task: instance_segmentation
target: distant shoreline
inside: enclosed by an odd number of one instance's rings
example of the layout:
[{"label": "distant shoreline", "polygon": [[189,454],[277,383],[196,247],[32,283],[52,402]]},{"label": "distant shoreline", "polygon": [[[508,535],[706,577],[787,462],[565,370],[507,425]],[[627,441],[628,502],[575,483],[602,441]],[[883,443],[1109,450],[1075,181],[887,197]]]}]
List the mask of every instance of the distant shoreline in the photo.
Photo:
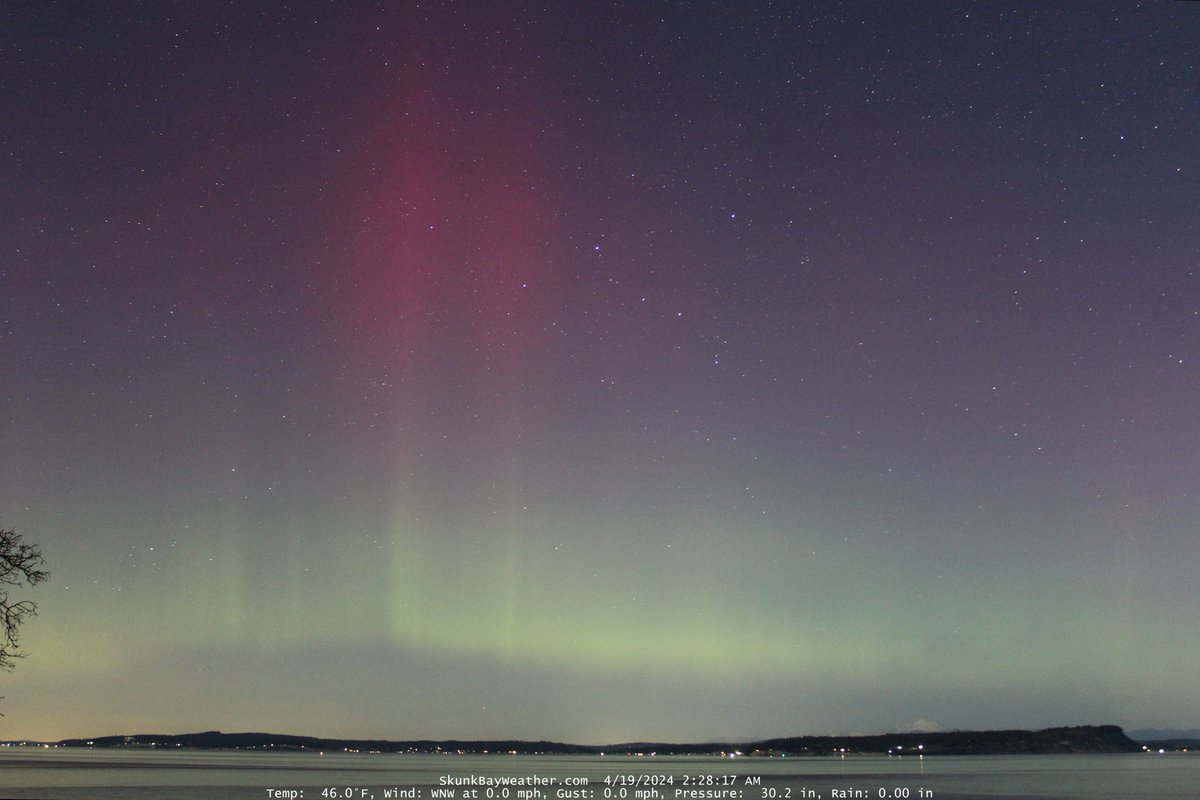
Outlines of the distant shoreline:
[{"label": "distant shoreline", "polygon": [[[117,735],[51,742],[9,741],[0,745],[110,749],[115,748],[280,751],[330,751],[427,754],[613,755],[692,755],[769,757],[824,756],[837,754],[946,755],[998,755],[1131,753],[1143,751],[1161,743],[1138,742],[1128,737],[1118,725],[1053,727],[1040,730],[991,730],[918,733],[914,732],[855,736],[798,736],[742,742],[688,744],[643,742],[596,746],[544,741],[489,740],[411,740],[337,739],[266,733],[224,733],[217,731],[173,735],[161,734]],[[1188,749],[1187,742],[1172,742],[1168,750]]]}]

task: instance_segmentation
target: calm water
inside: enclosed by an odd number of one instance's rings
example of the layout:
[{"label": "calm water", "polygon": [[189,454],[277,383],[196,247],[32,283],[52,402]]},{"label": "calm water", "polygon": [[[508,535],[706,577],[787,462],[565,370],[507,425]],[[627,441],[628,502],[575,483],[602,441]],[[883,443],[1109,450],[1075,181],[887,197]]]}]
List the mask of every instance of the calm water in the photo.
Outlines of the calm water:
[{"label": "calm water", "polygon": [[[1200,754],[1093,756],[906,757],[854,756],[844,758],[736,759],[661,757],[410,756],[382,754],[47,750],[32,748],[0,748],[0,797],[69,800],[239,800],[291,797],[306,800],[386,800],[398,790],[409,790],[417,800],[806,800],[813,798],[972,800],[999,798],[1033,800],[1195,800],[1200,797]],[[469,787],[449,782],[471,776],[491,778],[539,776],[541,785],[476,785],[473,797]]]}]

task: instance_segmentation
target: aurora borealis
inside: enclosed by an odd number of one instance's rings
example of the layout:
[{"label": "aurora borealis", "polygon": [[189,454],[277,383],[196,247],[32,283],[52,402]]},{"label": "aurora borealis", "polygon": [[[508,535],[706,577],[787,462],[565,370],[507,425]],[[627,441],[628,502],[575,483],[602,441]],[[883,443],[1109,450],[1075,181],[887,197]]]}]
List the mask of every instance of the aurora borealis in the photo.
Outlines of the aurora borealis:
[{"label": "aurora borealis", "polygon": [[90,9],[46,2],[2,11],[0,295],[0,523],[43,547],[53,579],[26,594],[41,607],[22,635],[30,657],[0,679],[0,738],[243,730],[369,738],[542,738],[584,743],[1103,723],[1186,728],[1200,724],[1194,662],[1200,650],[1200,214],[1198,8],[1189,4],[953,4],[932,8],[866,3],[446,3],[150,4]]}]

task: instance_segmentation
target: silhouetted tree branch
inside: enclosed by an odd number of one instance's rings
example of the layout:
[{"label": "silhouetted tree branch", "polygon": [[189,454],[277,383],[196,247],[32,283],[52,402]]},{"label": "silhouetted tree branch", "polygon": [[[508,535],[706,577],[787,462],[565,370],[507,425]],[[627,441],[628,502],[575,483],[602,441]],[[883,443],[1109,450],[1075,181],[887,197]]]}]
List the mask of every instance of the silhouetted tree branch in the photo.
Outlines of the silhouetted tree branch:
[{"label": "silhouetted tree branch", "polygon": [[41,568],[44,562],[41,550],[38,546],[23,543],[20,535],[11,530],[0,530],[0,630],[0,669],[11,671],[15,665],[15,660],[25,656],[20,650],[18,637],[20,626],[27,618],[36,614],[37,604],[27,600],[10,601],[8,586],[18,587],[27,584],[32,586],[48,578],[50,574]]}]

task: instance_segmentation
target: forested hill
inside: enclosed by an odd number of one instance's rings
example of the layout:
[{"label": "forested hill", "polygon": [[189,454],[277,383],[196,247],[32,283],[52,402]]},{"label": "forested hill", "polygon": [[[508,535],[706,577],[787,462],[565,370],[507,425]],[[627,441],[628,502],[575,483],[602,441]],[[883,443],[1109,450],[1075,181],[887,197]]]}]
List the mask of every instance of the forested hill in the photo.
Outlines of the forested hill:
[{"label": "forested hill", "polygon": [[542,741],[443,741],[421,740],[402,741],[335,739],[264,733],[224,733],[217,731],[177,735],[147,734],[63,740],[54,744],[66,747],[134,747],[259,750],[297,750],[432,753],[609,754],[655,753],[660,754],[729,754],[790,756],[841,753],[890,753],[894,755],[946,755],[1112,753],[1137,752],[1143,748],[1115,725],[1049,728],[1044,730],[960,731],[926,733],[901,733],[861,736],[808,736],[771,739],[747,743],[711,743],[697,744],[641,743],[600,746],[577,745]]},{"label": "forested hill", "polygon": [[765,752],[795,754],[821,754],[846,750],[850,752],[869,753],[960,755],[1103,753],[1137,752],[1142,749],[1141,745],[1129,738],[1120,727],[1113,725],[1058,727],[1035,731],[1020,730],[962,731],[924,733],[905,733],[850,737],[798,737],[775,739],[755,743],[752,747]]}]

